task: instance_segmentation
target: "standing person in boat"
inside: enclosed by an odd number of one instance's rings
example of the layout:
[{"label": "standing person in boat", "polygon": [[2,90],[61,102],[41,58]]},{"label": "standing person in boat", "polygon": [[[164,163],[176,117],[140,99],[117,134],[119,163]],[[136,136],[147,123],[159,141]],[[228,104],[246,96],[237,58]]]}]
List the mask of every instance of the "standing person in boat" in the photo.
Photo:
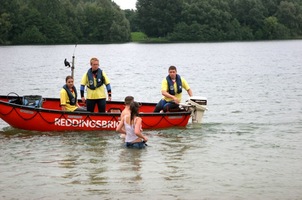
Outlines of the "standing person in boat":
[{"label": "standing person in boat", "polygon": [[[81,91],[81,98],[84,104],[86,101],[87,111],[94,112],[95,105],[97,104],[99,113],[100,112],[105,112],[106,104],[106,98],[105,85],[108,95],[108,101],[111,101],[111,90],[110,81],[105,72],[99,68],[99,60],[96,58],[91,58],[90,63],[91,67],[83,76],[81,82],[80,93]],[[87,86],[87,96],[85,101],[84,92],[85,86]]]},{"label": "standing person in boat", "polygon": [[[130,109],[130,105],[133,101],[134,103],[134,97],[132,96],[126,96],[124,100],[125,106],[125,107],[122,112],[120,116],[120,120],[121,119],[126,115],[130,115],[131,113]],[[122,128],[119,132],[121,133],[121,137],[124,138],[125,138],[125,136],[126,132],[124,128]]]},{"label": "standing person in boat", "polygon": [[148,138],[142,134],[142,120],[139,116],[138,118],[139,110],[139,105],[136,101],[130,103],[130,116],[129,114],[125,114],[121,120],[119,124],[116,129],[119,133],[124,127],[126,134],[125,139],[125,143],[126,147],[143,148],[147,145],[145,144],[148,140]]},{"label": "standing person in boat", "polygon": [[86,111],[86,110],[80,107],[77,100],[77,91],[74,85],[74,80],[72,76],[67,76],[66,79],[66,83],[63,87],[60,92],[60,105],[62,110],[65,111]]},{"label": "standing person in boat", "polygon": [[163,96],[163,97],[158,103],[155,108],[154,112],[162,112],[160,111],[166,112],[170,111],[170,110],[178,108],[182,98],[182,93],[183,89],[187,91],[187,92],[190,97],[194,95],[189,85],[185,79],[179,75],[177,73],[177,68],[174,66],[170,66],[168,70],[169,75],[164,79],[163,80],[161,86],[161,92]]}]

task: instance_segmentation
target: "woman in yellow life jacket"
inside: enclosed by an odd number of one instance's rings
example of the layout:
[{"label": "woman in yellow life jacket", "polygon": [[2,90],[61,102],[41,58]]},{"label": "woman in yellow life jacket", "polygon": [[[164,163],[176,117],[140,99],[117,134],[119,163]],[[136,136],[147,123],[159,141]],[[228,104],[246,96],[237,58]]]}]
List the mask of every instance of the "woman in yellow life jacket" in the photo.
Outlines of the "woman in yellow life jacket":
[{"label": "woman in yellow life jacket", "polygon": [[74,80],[72,76],[67,76],[66,79],[66,83],[63,87],[60,92],[60,101],[61,109],[64,111],[86,111],[86,110],[80,107],[77,100],[77,93],[76,89],[74,85]]}]

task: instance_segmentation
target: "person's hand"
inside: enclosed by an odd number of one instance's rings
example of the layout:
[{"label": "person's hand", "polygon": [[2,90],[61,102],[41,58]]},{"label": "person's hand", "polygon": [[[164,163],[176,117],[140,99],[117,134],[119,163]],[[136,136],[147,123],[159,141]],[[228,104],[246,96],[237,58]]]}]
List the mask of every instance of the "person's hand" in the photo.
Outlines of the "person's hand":
[{"label": "person's hand", "polygon": [[111,101],[113,99],[110,97],[108,97],[108,101]]},{"label": "person's hand", "polygon": [[61,106],[61,110],[64,111],[66,111],[66,107],[65,106]]},{"label": "person's hand", "polygon": [[178,99],[174,96],[173,97],[173,101],[177,104],[179,104],[180,103]]},{"label": "person's hand", "polygon": [[83,103],[84,105],[86,101],[85,98],[86,97],[82,97],[81,99]]},{"label": "person's hand", "polygon": [[144,136],[143,138],[144,142],[147,142],[148,141],[148,137]]}]

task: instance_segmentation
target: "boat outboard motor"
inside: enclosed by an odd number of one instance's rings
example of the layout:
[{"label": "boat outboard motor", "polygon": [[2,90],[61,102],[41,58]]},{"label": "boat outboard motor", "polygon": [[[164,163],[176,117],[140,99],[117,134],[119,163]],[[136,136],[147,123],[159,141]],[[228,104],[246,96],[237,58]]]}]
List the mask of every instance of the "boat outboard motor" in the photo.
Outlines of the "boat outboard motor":
[{"label": "boat outboard motor", "polygon": [[206,108],[207,103],[207,99],[205,97],[191,96],[184,104],[180,104],[180,108],[181,107],[191,111],[192,123],[196,123],[201,124],[202,122],[202,118],[205,110],[207,110],[207,106]]}]

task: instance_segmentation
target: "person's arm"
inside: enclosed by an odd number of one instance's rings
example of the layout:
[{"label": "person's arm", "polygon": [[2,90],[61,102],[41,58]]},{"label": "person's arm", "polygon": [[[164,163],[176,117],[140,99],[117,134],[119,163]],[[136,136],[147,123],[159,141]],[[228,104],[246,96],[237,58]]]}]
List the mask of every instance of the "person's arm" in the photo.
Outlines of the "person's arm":
[{"label": "person's arm", "polygon": [[87,83],[88,82],[87,73],[85,73],[82,77],[81,81],[80,85],[81,83],[80,88],[80,93],[81,99],[84,105],[86,101],[84,95],[85,86]]},{"label": "person's arm", "polygon": [[60,92],[60,102],[61,110],[66,111],[66,104],[65,91],[63,88]]},{"label": "person's arm", "polygon": [[171,99],[177,104],[179,103],[179,100],[175,97],[177,96],[172,95],[167,91],[168,85],[168,83],[166,79],[163,79],[161,86],[161,91],[162,95],[166,97],[166,98],[170,98]]},{"label": "person's arm", "polygon": [[81,85],[80,88],[80,93],[82,102],[85,104],[85,100],[84,93],[85,85]]},{"label": "person's arm", "polygon": [[137,136],[142,139],[146,142],[148,141],[148,138],[142,134],[141,130],[142,120],[140,117],[138,118],[137,119],[135,125],[135,131],[134,129],[136,136]]},{"label": "person's arm", "polygon": [[106,87],[108,95],[108,101],[111,101],[112,97],[111,88],[110,83],[106,85]]},{"label": "person's arm", "polygon": [[105,84],[108,96],[108,101],[111,101],[112,99],[112,92],[111,88],[110,81],[106,73],[104,71],[102,72],[103,74],[102,73],[104,80],[104,84]]},{"label": "person's arm", "polygon": [[[117,128],[116,131],[122,134],[126,134],[125,128],[123,125],[120,129],[119,127],[119,131]],[[120,119],[121,119],[119,122],[120,125],[124,120],[124,118],[123,120],[124,116],[122,112]]]},{"label": "person's arm", "polygon": [[116,126],[116,131],[122,133],[123,130],[125,133],[127,132],[125,132],[123,126],[124,128],[124,117],[122,118],[121,119],[117,127]]},{"label": "person's arm", "polygon": [[179,104],[179,102],[177,98],[173,95],[172,95],[168,92],[164,90],[160,91],[162,92],[162,95],[168,98],[174,99],[172,100],[177,104]]},{"label": "person's arm", "polygon": [[194,96],[193,95],[193,93],[191,89],[188,89],[187,92],[190,97]]},{"label": "person's arm", "polygon": [[190,87],[186,80],[182,77],[182,84],[183,88],[187,91],[188,94],[191,98],[193,96],[193,92]]}]

